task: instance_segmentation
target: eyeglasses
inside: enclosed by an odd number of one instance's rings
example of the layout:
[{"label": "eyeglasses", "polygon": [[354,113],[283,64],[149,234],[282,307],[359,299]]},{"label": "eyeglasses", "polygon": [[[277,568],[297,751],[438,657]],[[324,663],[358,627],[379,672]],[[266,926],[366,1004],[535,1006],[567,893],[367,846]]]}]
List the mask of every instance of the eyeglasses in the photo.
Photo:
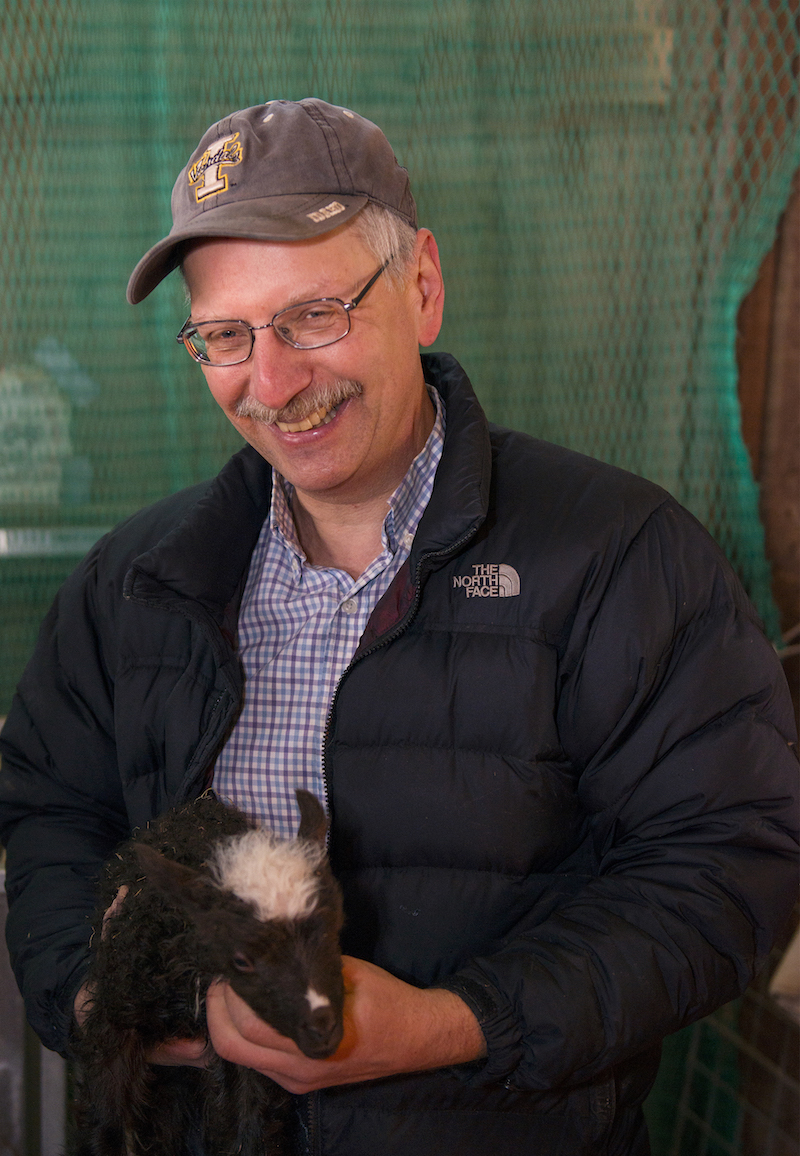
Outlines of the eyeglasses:
[{"label": "eyeglasses", "polygon": [[176,337],[177,342],[184,344],[191,356],[199,362],[219,367],[240,364],[249,359],[253,350],[255,331],[272,327],[280,338],[292,347],[299,349],[315,349],[337,342],[350,332],[352,311],[358,306],[392,260],[391,255],[352,301],[345,302],[337,298],[323,298],[302,302],[277,312],[267,324],[253,327],[240,320],[218,320],[194,322],[188,319]]}]

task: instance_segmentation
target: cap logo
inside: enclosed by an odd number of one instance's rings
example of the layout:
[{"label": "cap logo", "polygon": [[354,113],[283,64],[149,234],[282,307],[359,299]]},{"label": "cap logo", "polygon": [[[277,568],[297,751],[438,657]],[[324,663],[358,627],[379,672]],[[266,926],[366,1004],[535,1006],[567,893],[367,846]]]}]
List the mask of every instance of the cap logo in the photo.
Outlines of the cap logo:
[{"label": "cap logo", "polygon": [[239,132],[229,136],[220,138],[209,146],[198,161],[188,171],[188,182],[195,187],[195,196],[198,203],[210,196],[218,195],[228,190],[228,178],[227,173],[222,172],[223,167],[230,167],[240,164],[243,159],[243,149],[238,140]]},{"label": "cap logo", "polygon": [[306,214],[313,222],[318,223],[322,222],[344,211],[346,207],[337,201],[333,201],[319,210]]}]

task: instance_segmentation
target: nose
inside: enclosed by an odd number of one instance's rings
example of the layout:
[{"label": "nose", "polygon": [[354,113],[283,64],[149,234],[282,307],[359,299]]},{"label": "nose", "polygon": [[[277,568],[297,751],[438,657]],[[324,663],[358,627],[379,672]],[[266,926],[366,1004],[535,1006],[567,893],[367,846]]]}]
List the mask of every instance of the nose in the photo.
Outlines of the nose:
[{"label": "nose", "polygon": [[306,1055],[319,1058],[323,1058],[332,1054],[341,1042],[343,1031],[341,1020],[333,1007],[329,1006],[316,1009],[310,1014],[303,1026],[302,1038],[297,1041],[301,1049]]},{"label": "nose", "polygon": [[247,365],[249,370],[248,393],[262,403],[275,409],[280,409],[310,384],[313,376],[308,351],[295,349],[282,340],[271,327],[255,331],[253,351]]}]

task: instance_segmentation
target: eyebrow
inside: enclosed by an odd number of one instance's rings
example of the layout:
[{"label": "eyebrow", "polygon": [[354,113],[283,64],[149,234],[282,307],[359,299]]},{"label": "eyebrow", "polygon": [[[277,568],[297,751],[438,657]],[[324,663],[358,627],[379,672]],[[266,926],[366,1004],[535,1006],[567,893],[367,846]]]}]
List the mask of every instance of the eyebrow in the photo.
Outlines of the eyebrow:
[{"label": "eyebrow", "polygon": [[282,307],[276,312],[310,301],[326,299],[336,299],[345,302],[351,300],[358,293],[360,285],[370,278],[368,273],[363,278],[359,278],[354,284],[349,292],[340,296],[335,294],[318,292],[308,295],[299,296],[292,302]]},{"label": "eyebrow", "polygon": [[[341,296],[329,293],[325,294],[320,292],[310,295],[299,296],[294,300],[282,306],[271,315],[273,317],[283,311],[305,303],[318,300],[335,299],[346,303],[351,300],[357,295],[359,288],[364,278],[359,278],[348,294]],[[188,290],[188,285],[184,277],[184,285],[186,289],[187,307],[193,325],[210,321],[231,320],[239,320],[247,324],[251,324],[243,318],[230,315],[226,317],[219,316],[213,317],[203,317],[195,319],[192,315],[191,301]]]}]

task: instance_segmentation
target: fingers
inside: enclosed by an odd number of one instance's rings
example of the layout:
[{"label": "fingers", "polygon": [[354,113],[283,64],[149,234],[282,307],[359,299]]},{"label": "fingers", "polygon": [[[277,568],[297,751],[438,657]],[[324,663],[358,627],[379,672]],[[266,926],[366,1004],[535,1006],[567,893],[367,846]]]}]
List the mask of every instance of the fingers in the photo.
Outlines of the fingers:
[{"label": "fingers", "polygon": [[208,1029],[215,1051],[229,1061],[256,1069],[292,1093],[300,1094],[322,1088],[372,1077],[375,1073],[369,1030],[356,1028],[351,1006],[357,990],[366,979],[387,974],[369,964],[344,958],[345,990],[344,1039],[333,1056],[322,1059],[312,1059],[304,1055],[295,1043],[258,1018],[249,1007],[225,982],[219,981],[209,988],[206,1005]]},{"label": "fingers", "polygon": [[259,1019],[225,982],[216,982],[207,993],[208,1030],[215,1051],[226,1060],[258,1070],[292,1093],[299,1094],[326,1087],[373,1079],[401,1072],[417,1071],[466,1062],[485,1054],[485,1039],[473,1014],[459,997],[446,990],[414,988],[370,963],[345,957],[343,970],[345,982],[344,1038],[334,1055],[324,1059],[308,1059],[293,1042]]},{"label": "fingers", "polygon": [[185,1066],[206,1067],[213,1050],[207,1040],[200,1038],[195,1039],[177,1039],[165,1041],[154,1048],[147,1054],[147,1061],[152,1064],[163,1066]]},{"label": "fingers", "polygon": [[301,1094],[342,1081],[331,1075],[331,1060],[312,1060],[305,1056],[293,1041],[283,1036],[255,1015],[246,1003],[224,982],[218,981],[208,989],[206,1006],[208,1030],[215,1052],[224,1059],[257,1070],[293,1094]]},{"label": "fingers", "polygon": [[73,1006],[75,1020],[79,1027],[83,1026],[92,1001],[92,994],[87,984],[84,984],[76,994]]},{"label": "fingers", "polygon": [[102,938],[106,935],[108,920],[118,914],[121,908],[129,889],[126,884],[119,888],[114,899],[103,915]]},{"label": "fingers", "polygon": [[[215,981],[208,989],[206,1000],[206,1012],[208,1032],[216,1053],[237,1063],[257,1066],[249,1060],[257,1060],[265,1050],[301,1055],[295,1043],[282,1035],[256,1015],[245,1001],[234,992],[227,982]],[[239,1059],[240,1055],[249,1057]]]},{"label": "fingers", "polygon": [[[186,1066],[205,1067],[214,1050],[206,1038],[167,1040],[153,1048],[147,1055],[147,1062],[163,1066]],[[84,1024],[92,999],[92,992],[88,985],[84,984],[77,993],[74,1002],[74,1014],[79,1027]],[[101,935],[104,939],[108,931],[108,923],[121,909],[129,888],[124,885],[119,888],[114,899],[103,915]]]}]

